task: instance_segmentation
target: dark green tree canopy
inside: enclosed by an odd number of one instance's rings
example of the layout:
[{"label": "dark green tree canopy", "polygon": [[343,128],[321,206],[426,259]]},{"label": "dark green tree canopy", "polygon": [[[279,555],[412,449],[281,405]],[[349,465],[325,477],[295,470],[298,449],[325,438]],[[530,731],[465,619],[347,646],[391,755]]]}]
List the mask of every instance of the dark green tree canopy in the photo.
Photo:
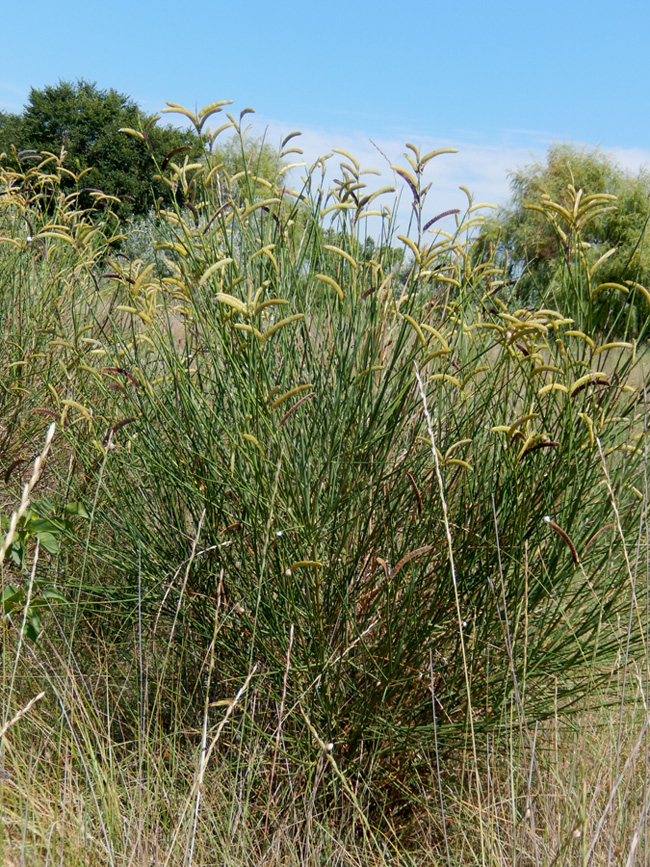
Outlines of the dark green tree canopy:
[{"label": "dark green tree canopy", "polygon": [[[145,143],[118,131],[126,127],[137,129],[145,126],[150,120],[129,97],[114,90],[101,90],[93,83],[80,80],[75,83],[61,81],[56,85],[30,91],[28,103],[21,115],[0,114],[0,151],[5,153],[4,161],[14,159],[12,146],[18,152],[28,149],[59,154],[63,148],[67,154],[65,165],[76,174],[87,168],[91,169],[81,181],[82,188],[94,188],[121,199],[122,203],[117,210],[121,216],[146,213],[156,198],[169,199],[171,194],[167,186],[155,180],[156,168],[170,151],[187,144],[194,152],[200,148],[194,132],[154,124],[149,131],[150,150]],[[90,206],[91,198],[86,193],[80,197],[81,206]]]}]

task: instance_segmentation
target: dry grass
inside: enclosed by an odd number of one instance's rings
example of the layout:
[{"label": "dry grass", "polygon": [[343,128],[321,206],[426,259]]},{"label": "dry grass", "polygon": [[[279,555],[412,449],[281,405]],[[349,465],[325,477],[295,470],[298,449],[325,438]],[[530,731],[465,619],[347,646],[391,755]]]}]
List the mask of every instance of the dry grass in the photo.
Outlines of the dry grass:
[{"label": "dry grass", "polygon": [[[243,755],[236,745],[245,723],[236,713],[223,731],[223,744],[202,767],[200,731],[145,731],[137,744],[120,743],[108,693],[119,692],[119,681],[98,655],[96,683],[81,684],[77,671],[65,686],[59,682],[60,704],[50,698],[28,709],[5,736],[2,778],[2,864],[85,864],[176,865],[218,863],[230,865],[263,864],[275,867],[320,863],[347,865],[430,864],[475,865],[621,865],[646,863],[650,854],[645,830],[650,799],[650,753],[644,692],[632,669],[613,678],[608,691],[609,709],[581,710],[568,720],[557,717],[540,726],[515,728],[488,742],[478,757],[482,773],[479,794],[473,772],[472,750],[459,765],[455,789],[441,783],[444,812],[441,817],[435,770],[422,783],[421,797],[398,844],[370,825],[366,831],[352,804],[325,812],[315,806],[315,795],[333,773],[324,756],[314,759],[314,772],[308,785],[299,771],[286,772],[291,757],[283,757],[273,780],[256,771],[268,762],[267,744],[249,740]],[[43,665],[26,659],[16,703],[44,683]],[[220,708],[211,725],[211,733],[225,720],[226,708]],[[198,813],[193,817],[199,782],[201,795]]]}]

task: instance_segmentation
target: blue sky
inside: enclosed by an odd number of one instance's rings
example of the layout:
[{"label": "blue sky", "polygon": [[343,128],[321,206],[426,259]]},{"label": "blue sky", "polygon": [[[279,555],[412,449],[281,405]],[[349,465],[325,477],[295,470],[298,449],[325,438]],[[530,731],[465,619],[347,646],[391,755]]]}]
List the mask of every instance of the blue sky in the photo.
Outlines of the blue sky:
[{"label": "blue sky", "polygon": [[407,140],[426,148],[456,146],[460,154],[441,158],[431,173],[441,208],[456,205],[457,185],[464,182],[479,199],[504,200],[508,192],[507,171],[542,156],[553,141],[570,141],[611,151],[620,164],[633,170],[650,161],[650,4],[645,2],[589,0],[547,0],[543,3],[474,0],[400,4],[386,0],[315,3],[286,0],[281,4],[251,0],[193,4],[115,0],[108,5],[62,0],[55,4],[34,0],[23,7],[13,6],[13,32],[6,32],[0,56],[0,110],[20,111],[32,87],[83,78],[128,94],[147,111],[159,111],[167,100],[198,107],[218,99],[234,99],[233,110],[255,107],[254,132],[267,132],[273,144],[294,128],[303,130],[305,155],[311,159],[335,145],[351,150],[366,167],[387,168],[369,139],[375,141],[393,162],[399,159]]}]

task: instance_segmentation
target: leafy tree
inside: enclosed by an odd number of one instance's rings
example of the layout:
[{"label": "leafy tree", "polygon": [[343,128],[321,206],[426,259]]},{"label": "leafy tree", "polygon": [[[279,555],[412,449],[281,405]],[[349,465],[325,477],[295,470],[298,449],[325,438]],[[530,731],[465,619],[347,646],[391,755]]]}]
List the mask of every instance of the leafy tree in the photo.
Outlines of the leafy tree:
[{"label": "leafy tree", "polygon": [[300,244],[305,235],[312,235],[316,230],[311,213],[304,203],[284,194],[282,189],[286,186],[300,188],[300,183],[296,184],[285,174],[287,165],[280,151],[262,138],[235,134],[222,144],[214,147],[207,157],[210,166],[216,168],[223,184],[222,196],[231,198],[241,205],[246,200],[250,202],[281,196],[282,200],[278,216],[292,243]]},{"label": "leafy tree", "polygon": [[[515,290],[523,302],[536,304],[547,299],[564,266],[571,265],[569,248],[552,223],[541,211],[530,207],[542,204],[545,197],[565,208],[572,208],[581,189],[582,198],[595,194],[608,194],[616,197],[611,206],[585,224],[580,236],[587,262],[592,264],[610,250],[614,251],[598,268],[599,283],[631,281],[650,286],[650,176],[645,170],[631,176],[598,149],[583,149],[567,144],[550,147],[545,162],[527,165],[511,174],[512,201],[488,222],[477,248],[482,254],[488,246],[493,246],[507,267],[509,279],[515,283]],[[619,295],[614,303],[620,303],[623,297]]]},{"label": "leafy tree", "polygon": [[[60,153],[62,148],[67,152],[66,165],[75,174],[90,168],[82,181],[81,207],[87,207],[92,203],[91,189],[98,189],[122,200],[118,210],[121,216],[146,213],[152,203],[152,195],[169,201],[171,194],[167,186],[154,179],[156,168],[170,151],[183,146],[196,153],[200,147],[196,135],[190,131],[151,125],[146,143],[119,132],[122,127],[146,128],[149,119],[129,97],[114,90],[101,90],[93,83],[80,80],[75,83],[65,82],[39,90],[32,87],[27,105],[21,115],[0,114],[0,152],[5,152],[5,160],[12,160],[14,149],[19,153],[27,149]],[[69,179],[70,192],[74,190],[75,180]]]},{"label": "leafy tree", "polygon": [[215,148],[212,157],[212,164],[220,166],[230,178],[238,177],[237,192],[244,197],[256,197],[264,193],[264,184],[256,180],[260,178],[273,186],[279,182],[283,163],[279,151],[261,138],[253,138],[241,139],[237,136],[233,136],[223,145]]},{"label": "leafy tree", "polygon": [[20,142],[22,135],[21,129],[22,123],[22,116],[0,111],[0,154],[4,151],[10,150],[12,143]]}]

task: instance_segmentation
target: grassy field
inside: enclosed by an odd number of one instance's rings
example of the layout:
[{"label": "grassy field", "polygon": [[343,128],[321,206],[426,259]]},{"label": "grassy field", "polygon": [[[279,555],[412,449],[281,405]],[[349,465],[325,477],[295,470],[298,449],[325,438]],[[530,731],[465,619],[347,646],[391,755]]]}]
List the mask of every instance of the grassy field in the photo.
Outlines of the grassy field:
[{"label": "grassy field", "polygon": [[[648,735],[649,635],[645,336],[598,331],[594,312],[607,291],[579,233],[604,202],[596,195],[576,196],[573,212],[546,205],[569,250],[550,293],[558,305],[524,309],[477,237],[483,212],[468,196],[467,211],[426,218],[426,164],[445,153],[421,154],[411,145],[394,173],[414,203],[410,226],[397,228],[393,188],[375,191],[352,155],[339,152],[272,182],[257,176],[254,161],[234,177],[212,158],[207,139],[205,158],[191,165],[173,154],[156,169],[176,193],[176,205],[151,217],[144,259],[125,255],[134,245],[100,193],[92,213],[60,189],[66,166],[56,154],[0,171],[0,482],[2,598],[1,858],[4,864],[630,865],[647,863],[650,760]],[[368,221],[381,229],[368,244]]]}]

